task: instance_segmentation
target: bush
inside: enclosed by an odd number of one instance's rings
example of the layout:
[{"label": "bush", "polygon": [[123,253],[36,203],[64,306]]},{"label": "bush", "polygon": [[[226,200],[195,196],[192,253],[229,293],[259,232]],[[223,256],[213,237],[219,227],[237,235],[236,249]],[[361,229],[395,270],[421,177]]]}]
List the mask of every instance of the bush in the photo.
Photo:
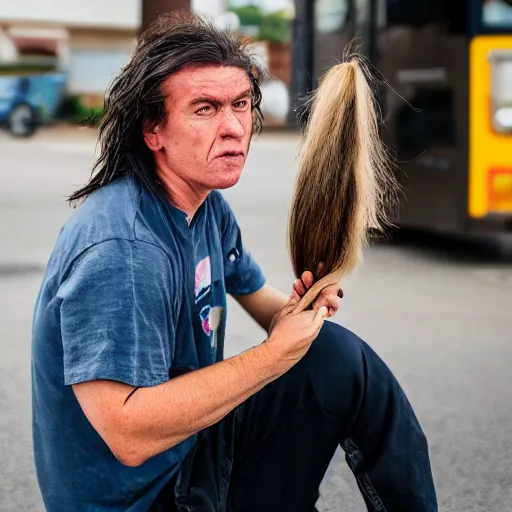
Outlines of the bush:
[{"label": "bush", "polygon": [[261,24],[262,14],[260,8],[254,5],[246,5],[248,6],[239,7],[235,8],[235,7],[229,9],[229,11],[233,12],[238,15],[241,25],[246,26],[260,26]]},{"label": "bush", "polygon": [[289,43],[291,36],[291,30],[290,21],[285,11],[278,11],[266,13],[262,12],[259,7],[252,5],[241,7],[228,9],[238,15],[242,27],[258,27],[258,36],[255,37],[256,40],[264,40],[276,43]]},{"label": "bush", "polygon": [[283,12],[272,12],[263,15],[260,27],[260,39],[276,43],[289,43],[291,36],[291,29],[289,21]]},{"label": "bush", "polygon": [[63,100],[56,115],[57,118],[73,123],[91,126],[97,126],[103,117],[103,107],[99,106],[84,106],[82,99],[79,95],[68,95]]}]

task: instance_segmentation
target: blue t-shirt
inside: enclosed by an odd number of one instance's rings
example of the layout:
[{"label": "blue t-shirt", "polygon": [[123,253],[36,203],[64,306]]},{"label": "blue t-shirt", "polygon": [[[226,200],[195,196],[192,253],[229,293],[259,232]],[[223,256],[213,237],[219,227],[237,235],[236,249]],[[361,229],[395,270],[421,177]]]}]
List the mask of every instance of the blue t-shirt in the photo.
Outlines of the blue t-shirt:
[{"label": "blue t-shirt", "polygon": [[166,202],[155,198],[133,179],[123,178],[95,192],[86,199],[62,229],[50,259],[36,304],[33,327],[32,368],[34,449],[37,474],[44,501],[49,512],[147,511],[163,486],[169,481],[196,440],[195,435],[138,467],[128,467],[120,464],[86,418],[70,385],[98,379],[107,379],[142,387],[153,386],[166,382],[176,373],[209,365],[222,359],[226,316],[226,293],[242,295],[257,291],[264,283],[264,276],[243,246],[240,231],[230,207],[217,191],[210,194],[189,225],[185,213]]}]

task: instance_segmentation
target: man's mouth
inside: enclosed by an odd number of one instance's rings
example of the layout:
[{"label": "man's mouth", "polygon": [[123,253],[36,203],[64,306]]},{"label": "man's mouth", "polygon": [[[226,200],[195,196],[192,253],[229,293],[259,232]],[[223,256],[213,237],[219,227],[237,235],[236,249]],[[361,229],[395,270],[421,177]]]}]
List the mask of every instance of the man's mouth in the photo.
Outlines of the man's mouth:
[{"label": "man's mouth", "polygon": [[227,151],[222,153],[216,158],[232,158],[243,157],[244,155],[244,153],[240,151]]}]

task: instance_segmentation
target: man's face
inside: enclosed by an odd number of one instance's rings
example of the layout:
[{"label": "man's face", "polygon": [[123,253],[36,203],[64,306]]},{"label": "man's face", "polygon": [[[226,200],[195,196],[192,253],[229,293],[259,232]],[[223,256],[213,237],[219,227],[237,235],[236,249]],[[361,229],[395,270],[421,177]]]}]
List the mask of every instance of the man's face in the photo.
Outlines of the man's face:
[{"label": "man's face", "polygon": [[149,134],[145,133],[146,143],[154,152],[158,169],[165,174],[166,181],[173,182],[176,178],[182,180],[199,192],[228,188],[236,184],[239,179],[246,160],[252,129],[251,90],[249,78],[245,71],[237,67],[223,67],[214,65],[186,67],[167,79],[162,86],[165,98],[166,119]]}]

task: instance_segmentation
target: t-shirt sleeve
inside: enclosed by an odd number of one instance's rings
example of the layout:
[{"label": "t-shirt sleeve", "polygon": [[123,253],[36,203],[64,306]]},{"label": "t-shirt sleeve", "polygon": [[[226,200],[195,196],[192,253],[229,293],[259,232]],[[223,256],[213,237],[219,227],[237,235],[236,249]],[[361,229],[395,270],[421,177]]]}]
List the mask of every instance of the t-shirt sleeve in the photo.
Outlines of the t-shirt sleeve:
[{"label": "t-shirt sleeve", "polygon": [[219,194],[219,200],[221,213],[222,241],[224,256],[224,276],[227,294],[236,295],[245,295],[253,293],[259,290],[265,283],[265,278],[260,267],[254,260],[251,254],[243,244],[241,231],[231,208],[224,198]]},{"label": "t-shirt sleeve", "polygon": [[64,381],[65,385],[100,379],[114,380],[138,387],[152,386],[168,381],[173,349],[175,341],[175,317],[172,300],[174,284],[169,257],[159,248],[147,243],[122,240],[110,240],[94,246],[81,255],[72,265],[58,292],[60,300],[60,320],[64,365]]}]

